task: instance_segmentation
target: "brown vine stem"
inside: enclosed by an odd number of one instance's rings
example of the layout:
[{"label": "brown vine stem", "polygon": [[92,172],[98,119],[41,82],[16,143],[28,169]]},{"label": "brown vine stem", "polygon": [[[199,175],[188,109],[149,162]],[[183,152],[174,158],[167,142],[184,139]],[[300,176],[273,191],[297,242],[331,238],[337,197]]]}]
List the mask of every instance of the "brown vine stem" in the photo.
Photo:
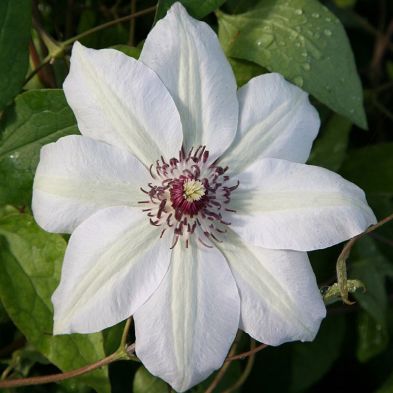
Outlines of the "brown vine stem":
[{"label": "brown vine stem", "polygon": [[7,388],[36,385],[58,382],[85,374],[119,360],[138,360],[133,354],[135,350],[135,344],[127,345],[127,339],[132,323],[132,317],[127,319],[123,332],[119,348],[119,349],[112,354],[94,363],[71,371],[44,376],[32,377],[0,381],[0,389]]},{"label": "brown vine stem", "polygon": [[[135,36],[136,20],[134,16],[130,21],[129,38],[128,44],[131,46],[135,45],[134,44]],[[131,14],[135,14],[136,12],[136,0],[131,0]]]},{"label": "brown vine stem", "polygon": [[56,58],[61,56],[68,47],[76,41],[89,35],[113,26],[120,23],[154,12],[156,10],[156,6],[153,6],[137,12],[131,14],[100,25],[81,33],[62,42],[58,43],[57,48],[53,51],[49,53],[38,67],[35,68],[27,77],[24,84],[25,84],[39,71],[48,64],[53,62]]},{"label": "brown vine stem", "polygon": [[256,343],[254,339],[251,339],[250,352],[252,352],[252,353],[248,358],[248,360],[243,372],[238,380],[230,387],[223,392],[224,393],[232,393],[242,386],[245,383],[251,372],[255,361],[255,354],[257,353],[252,351],[254,351],[256,347]]},{"label": "brown vine stem", "polygon": [[385,244],[391,246],[389,247],[393,247],[393,240],[391,240],[380,235],[375,233],[371,234],[370,235],[370,236],[378,241],[379,241]]},{"label": "brown vine stem", "polygon": [[[205,393],[212,393],[218,385],[228,370],[230,364],[231,363],[226,361],[228,357],[219,371],[218,372],[213,380],[206,390]],[[236,337],[231,349],[229,353],[229,357],[233,355],[236,351],[240,337],[242,333],[239,331]]]},{"label": "brown vine stem", "polygon": [[393,112],[392,112],[387,108],[375,97],[374,96],[373,103],[374,105],[376,109],[377,109],[392,121],[393,121]]},{"label": "brown vine stem", "polygon": [[[380,37],[382,34],[379,30],[369,23],[367,19],[356,13],[350,10],[347,10],[347,12],[359,25],[361,27],[367,32],[376,37]],[[389,43],[388,41],[387,46],[390,51],[393,51],[393,45],[390,41]]]},{"label": "brown vine stem", "polygon": [[70,45],[76,41],[89,35],[99,31],[113,26],[117,24],[131,20],[136,18],[153,12],[156,10],[156,5],[148,8],[114,20],[100,25],[81,33],[67,40],[62,42],[62,46],[66,47]]},{"label": "brown vine stem", "polygon": [[81,368],[62,373],[53,374],[51,375],[34,377],[22,378],[12,380],[8,380],[0,381],[0,389],[36,385],[45,384],[55,382],[59,382],[68,379],[76,377],[87,373],[114,362],[118,360],[125,359],[125,353],[120,351],[116,351],[116,352],[103,359],[91,364]]},{"label": "brown vine stem", "polygon": [[379,228],[385,224],[393,220],[393,213],[380,221],[374,225],[370,226],[367,230],[349,240],[345,245],[338,258],[336,266],[337,278],[341,296],[344,303],[351,305],[354,302],[349,301],[348,297],[347,276],[346,262],[349,257],[351,251],[356,241],[368,234]]},{"label": "brown vine stem", "polygon": [[393,34],[393,19],[389,24],[388,28],[386,29],[386,33],[379,36],[376,40],[373,57],[370,66],[372,72],[378,77],[381,70],[381,63],[387,49],[390,43],[391,38]]},{"label": "brown vine stem", "polygon": [[260,345],[249,351],[238,354],[239,355],[228,356],[225,361],[229,363],[235,360],[241,360],[253,355],[258,352],[264,349],[269,346],[266,344],[260,344]]}]

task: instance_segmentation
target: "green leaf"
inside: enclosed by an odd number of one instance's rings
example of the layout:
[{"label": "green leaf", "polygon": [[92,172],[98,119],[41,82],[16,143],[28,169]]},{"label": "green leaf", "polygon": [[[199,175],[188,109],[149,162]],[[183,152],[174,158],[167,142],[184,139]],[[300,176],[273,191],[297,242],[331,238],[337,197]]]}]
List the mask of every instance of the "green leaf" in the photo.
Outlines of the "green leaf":
[{"label": "green leaf", "polygon": [[313,148],[309,159],[308,164],[320,166],[331,170],[336,171],[340,168],[344,160],[348,143],[349,133],[352,127],[351,122],[345,118],[337,114],[333,114],[323,129],[316,141]]},{"label": "green leaf", "polygon": [[292,366],[291,391],[292,393],[303,391],[312,385],[325,375],[339,355],[344,338],[345,330],[345,320],[343,316],[328,317],[323,322],[316,338],[313,342],[307,343],[297,343],[293,344]]},{"label": "green leaf", "polygon": [[[352,264],[351,272],[351,276],[362,281],[365,285],[366,291],[361,291],[354,293],[354,296],[359,303],[374,319],[380,323],[385,323],[386,318],[385,315],[387,308],[387,298],[385,286],[385,277],[380,270],[379,263],[381,259],[373,258],[357,260]],[[384,259],[381,255],[379,258]]]},{"label": "green leaf", "polygon": [[1,324],[8,321],[9,319],[9,318],[4,307],[1,302],[0,300],[0,324]]},{"label": "green leaf", "polygon": [[254,7],[255,7],[256,0],[241,0],[243,1],[235,0],[227,0],[224,8],[228,10],[230,14],[237,14],[245,12]]},{"label": "green leaf", "polygon": [[361,127],[366,128],[367,124],[362,102],[362,89],[351,48],[345,31],[339,20],[325,7],[316,0],[262,0],[255,9],[240,15],[228,15],[220,12],[218,16],[219,26],[219,38],[228,56],[255,62],[271,71],[281,73],[289,80],[298,85],[336,112],[346,117]]},{"label": "green leaf", "polygon": [[383,384],[375,393],[392,393],[393,391],[393,372]]},{"label": "green leaf", "polygon": [[251,79],[256,76],[260,75],[266,72],[267,70],[257,64],[243,60],[236,59],[232,58],[228,58],[235,76],[238,87],[240,87],[247,83]]},{"label": "green leaf", "polygon": [[342,175],[354,182],[368,193],[387,195],[393,196],[393,143],[383,143],[355,150],[349,153],[345,161],[341,170]]},{"label": "green leaf", "polygon": [[29,57],[28,48],[31,26],[31,0],[1,0],[0,3],[0,95],[0,111],[7,105],[22,88],[28,67],[28,61]]},{"label": "green leaf", "polygon": [[[376,216],[379,220],[385,218],[393,213],[393,194],[378,194],[372,193],[372,190],[366,190],[367,199]],[[393,248],[391,243],[391,239],[393,239],[393,223],[387,223],[381,227],[371,235],[374,238],[378,241],[378,247],[381,251],[388,259],[393,265]],[[383,176],[389,171],[388,168],[386,173],[380,175]],[[385,158],[381,158],[382,160]]]},{"label": "green leaf", "polygon": [[84,384],[80,383],[78,379],[71,379],[63,381],[61,383],[57,385],[57,389],[54,393],[92,393],[92,391],[90,387]]},{"label": "green leaf", "polygon": [[[29,343],[63,371],[74,369],[94,362],[105,357],[102,334],[52,336],[53,312],[51,301],[51,296],[59,282],[62,261],[66,246],[65,240],[59,235],[46,233],[36,225],[32,217],[26,214],[7,215],[0,219],[0,296],[8,314],[17,327],[25,336]],[[78,379],[102,393],[110,392],[107,369],[99,369]]]},{"label": "green leaf", "polygon": [[353,295],[364,310],[358,316],[358,332],[357,355],[359,361],[365,362],[385,350],[389,340],[387,324],[388,301],[387,292],[385,286],[385,278],[393,276],[393,267],[380,252],[373,239],[367,237],[360,240],[355,246],[351,256],[353,260],[349,276],[360,279],[365,283],[366,293],[358,292]]},{"label": "green leaf", "polygon": [[160,379],[154,376],[147,371],[145,367],[141,366],[137,371],[134,378],[133,385],[133,393],[168,393],[168,387],[166,383]]},{"label": "green leaf", "polygon": [[117,324],[102,331],[103,336],[104,340],[104,347],[106,355],[109,355],[115,352],[119,347],[121,340],[125,324],[126,323],[122,322]]},{"label": "green leaf", "polygon": [[375,320],[371,315],[364,311],[361,311],[358,316],[358,334],[357,357],[360,362],[366,362],[386,349],[389,340],[387,327],[375,321]]},{"label": "green leaf", "polygon": [[357,0],[334,0],[334,2],[337,7],[344,8],[350,8],[352,7],[356,4]]},{"label": "green leaf", "polygon": [[139,48],[121,44],[117,45],[112,46],[112,48],[120,51],[127,55],[136,59],[138,59],[140,55],[141,51],[141,49]]},{"label": "green leaf", "polygon": [[385,286],[385,281],[387,276],[393,276],[393,267],[380,252],[374,241],[370,238],[366,237],[359,241],[356,245],[353,251],[353,260],[350,271],[351,278],[355,278],[361,280],[364,284],[366,288],[366,292],[357,292],[353,295],[365,311],[366,311],[374,318],[376,322],[385,326],[387,325],[386,316],[388,303],[387,292]]},{"label": "green leaf", "polygon": [[30,204],[32,186],[35,170],[39,160],[39,152],[41,147],[46,144],[55,141],[63,136],[78,133],[75,118],[65,99],[63,90],[43,90],[29,91],[18,96],[13,107],[6,111],[5,118],[2,124],[0,136],[0,204]]},{"label": "green leaf", "polygon": [[[219,8],[227,0],[180,0],[187,10],[194,18],[201,19],[205,17],[205,16]],[[169,9],[177,0],[158,0],[158,6],[157,11],[155,17],[155,23],[160,19],[164,17]]]}]

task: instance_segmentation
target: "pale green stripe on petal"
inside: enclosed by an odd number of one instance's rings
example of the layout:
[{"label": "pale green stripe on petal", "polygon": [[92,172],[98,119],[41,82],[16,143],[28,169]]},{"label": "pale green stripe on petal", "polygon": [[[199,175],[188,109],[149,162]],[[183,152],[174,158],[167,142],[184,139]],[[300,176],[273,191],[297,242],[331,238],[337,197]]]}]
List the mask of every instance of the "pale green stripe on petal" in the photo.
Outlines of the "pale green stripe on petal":
[{"label": "pale green stripe on petal", "polygon": [[258,160],[247,168],[239,177],[240,184],[238,189],[233,192],[231,207],[237,211],[231,218],[232,227],[246,243],[273,249],[286,249],[302,251],[309,251],[328,247],[346,240],[359,234],[376,222],[375,216],[368,205],[363,191],[355,185],[347,181],[337,174],[323,168],[276,159],[265,158]]},{"label": "pale green stripe on petal", "polygon": [[269,73],[254,78],[238,90],[238,96],[240,108],[238,130],[236,137],[231,146],[225,153],[220,162],[224,166],[228,165],[231,172],[236,174],[243,171],[256,160],[263,158],[279,158],[304,163],[310,154],[312,143],[318,132],[320,121],[316,109],[310,104],[307,93],[288,82],[280,75],[276,73]]},{"label": "pale green stripe on petal", "polygon": [[98,207],[106,207],[114,203],[121,205],[138,207],[138,199],[143,199],[143,195],[136,187],[129,184],[119,183],[105,184],[98,182],[94,182],[96,183],[75,179],[38,176],[35,179],[35,189],[44,193],[63,198],[70,199],[76,199],[82,202],[93,203]]},{"label": "pale green stripe on petal", "polygon": [[184,136],[184,145],[186,149],[205,144],[213,159],[219,157],[232,142],[236,132],[238,116],[238,103],[236,95],[236,82],[231,68],[225,56],[215,33],[206,23],[198,21],[190,17],[182,5],[178,1],[169,10],[166,17],[160,20],[151,31],[145,41],[140,60],[150,68],[155,71],[169,91],[175,102],[181,118]]},{"label": "pale green stripe on petal", "polygon": [[145,186],[150,180],[149,173],[141,163],[127,151],[83,136],[70,136],[59,139],[56,143],[48,144],[41,149],[40,161],[37,169],[33,187],[32,209],[37,223],[46,230],[51,232],[70,233],[82,222],[92,214],[98,210],[106,207],[122,205],[127,206],[138,206],[138,201],[145,199],[145,195],[141,192],[140,187]]},{"label": "pale green stripe on petal", "polygon": [[94,50],[75,43],[72,51],[70,72],[64,83],[64,91],[68,102],[75,113],[80,131],[83,135],[127,149],[148,167],[163,155],[168,159],[176,155],[181,147],[183,137],[180,117],[173,100],[158,76],[141,62],[113,49]]},{"label": "pale green stripe on petal", "polygon": [[86,333],[102,330],[132,315],[140,305],[144,303],[157,287],[166,273],[170,260],[172,236],[160,237],[160,231],[150,224],[146,216],[138,209],[122,207],[112,207],[97,212],[81,224],[72,234],[65,256],[60,284],[53,296],[55,325],[54,330],[56,334],[75,332]]},{"label": "pale green stripe on petal", "polygon": [[234,231],[228,230],[225,242],[216,244],[227,260],[236,281],[241,300],[241,318],[240,327],[260,342],[270,345],[279,345],[285,342],[298,340],[305,341],[313,340],[326,313],[320,293],[306,253],[293,251],[277,250],[271,250],[245,244]]},{"label": "pale green stripe on petal", "polygon": [[217,249],[204,247],[193,242],[188,249],[179,243],[173,250],[171,265],[161,285],[148,301],[138,309],[134,316],[136,329],[136,353],[148,370],[168,382],[176,391],[183,392],[205,379],[208,375],[221,366],[236,334],[239,321],[239,299],[236,286],[226,261]]}]

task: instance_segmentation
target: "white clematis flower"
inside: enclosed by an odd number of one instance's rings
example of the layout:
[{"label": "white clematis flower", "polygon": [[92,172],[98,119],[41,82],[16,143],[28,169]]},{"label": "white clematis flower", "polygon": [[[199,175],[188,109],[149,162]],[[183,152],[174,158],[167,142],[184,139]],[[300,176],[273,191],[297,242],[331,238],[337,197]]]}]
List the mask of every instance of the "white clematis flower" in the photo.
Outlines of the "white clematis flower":
[{"label": "white clematis flower", "polygon": [[204,23],[193,20],[177,2],[147,37],[139,62],[113,49],[93,50],[76,43],[73,47],[70,72],[64,84],[66,97],[76,116],[82,136],[68,136],[43,148],[34,183],[33,211],[38,224],[49,232],[72,233],[64,260],[61,282],[53,297],[55,334],[96,332],[134,315],[136,332],[136,353],[150,372],[171,384],[176,391],[184,391],[204,379],[222,364],[239,327],[259,341],[272,345],[294,340],[313,340],[326,311],[305,251],[327,247],[357,235],[376,221],[362,190],[331,171],[305,164],[320,124],[318,114],[309,102],[307,94],[276,73],[256,77],[236,92],[235,79],[214,32]]}]

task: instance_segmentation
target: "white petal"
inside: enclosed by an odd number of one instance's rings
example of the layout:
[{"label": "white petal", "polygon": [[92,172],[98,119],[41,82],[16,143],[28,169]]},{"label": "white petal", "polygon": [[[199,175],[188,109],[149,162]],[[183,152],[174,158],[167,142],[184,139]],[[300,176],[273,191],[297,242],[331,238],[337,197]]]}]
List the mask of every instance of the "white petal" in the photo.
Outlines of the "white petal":
[{"label": "white petal", "polygon": [[294,340],[309,341],[313,340],[319,328],[321,321],[326,316],[326,310],[313,272],[306,253],[294,251],[271,250],[244,244],[233,231],[229,231],[226,241],[217,245],[227,259],[237,284],[241,300],[241,314],[240,327],[258,341],[271,345],[277,345]]},{"label": "white petal", "polygon": [[238,132],[232,145],[225,154],[220,165],[224,166],[228,165],[232,173],[238,173],[243,171],[256,160],[263,157],[278,158],[303,163],[308,159],[313,141],[318,133],[320,122],[318,112],[310,103],[307,94],[299,88],[286,81],[280,74],[272,73],[259,76],[252,79],[238,91],[238,95],[240,107]]},{"label": "white petal", "polygon": [[186,250],[183,245],[177,244],[174,249],[170,269],[158,289],[152,296],[134,315],[136,332],[136,354],[151,373],[166,381],[177,391],[182,392],[203,380],[211,373],[221,366],[235,337],[239,322],[239,297],[235,283],[225,259],[217,249],[202,247],[193,244]]},{"label": "white petal", "polygon": [[58,140],[57,142],[46,145],[41,149],[40,161],[36,172],[33,189],[32,209],[37,223],[46,230],[51,232],[70,233],[84,220],[96,211],[105,207],[120,205],[131,206],[138,206],[138,201],[145,198],[139,188],[150,182],[148,171],[138,160],[125,150],[81,136],[68,136]]},{"label": "white petal", "polygon": [[142,63],[118,51],[111,49],[94,50],[83,47],[80,43],[75,43],[72,51],[70,72],[63,85],[67,100],[76,115],[80,131],[83,135],[128,149],[133,154],[143,163],[148,166],[162,155],[167,158],[177,155],[182,143],[182,132],[179,114],[172,99],[163,84],[154,72],[149,69]]},{"label": "white petal", "polygon": [[180,3],[175,3],[168,12],[166,17],[160,20],[147,37],[140,58],[145,64],[156,72],[170,92],[180,113],[184,135],[184,144],[187,149],[193,146],[206,145],[211,155],[215,158],[222,154],[232,141],[236,132],[238,113],[238,104],[236,96],[236,84],[232,70],[221,48],[216,35],[206,23],[200,22],[190,17]]},{"label": "white petal", "polygon": [[61,281],[52,298],[54,306],[54,334],[71,333],[89,333],[98,331],[113,325],[130,316],[156,289],[167,271],[170,260],[170,247],[173,239],[168,236],[160,239],[160,231],[149,223],[148,219],[139,209],[123,207],[111,207],[98,212],[82,223],[72,234],[66,252],[62,270]]},{"label": "white petal", "polygon": [[233,194],[233,203],[231,207],[238,211],[231,218],[233,228],[245,241],[255,245],[273,249],[291,249],[301,251],[309,251],[328,247],[348,239],[362,232],[370,225],[376,222],[375,217],[368,205],[363,191],[358,187],[332,172],[323,168],[275,159],[262,159],[256,162],[240,175],[240,186]]}]

